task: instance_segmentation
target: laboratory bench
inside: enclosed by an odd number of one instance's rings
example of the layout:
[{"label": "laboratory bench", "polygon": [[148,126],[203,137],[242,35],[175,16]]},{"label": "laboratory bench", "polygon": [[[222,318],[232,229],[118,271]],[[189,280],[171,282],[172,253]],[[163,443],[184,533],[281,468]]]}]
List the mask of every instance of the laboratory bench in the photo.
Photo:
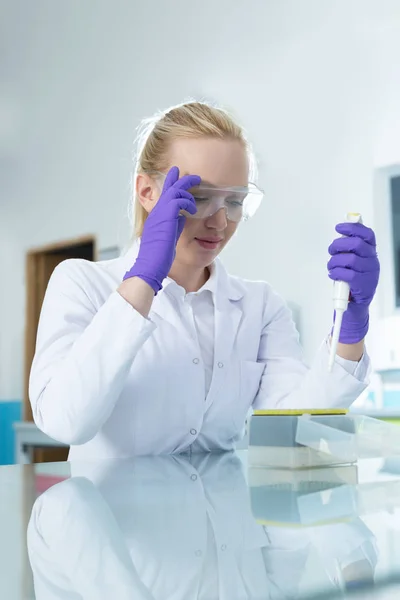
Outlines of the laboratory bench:
[{"label": "laboratory bench", "polygon": [[[46,449],[52,450],[53,456],[59,451],[61,459],[57,458],[52,460],[64,460],[63,455],[63,451],[68,448],[62,443],[51,438],[38,429],[34,422],[26,421],[20,421],[13,424],[15,443],[14,441],[15,462],[21,464],[27,464],[35,462],[35,456],[38,457],[36,462],[43,462],[39,453]],[[350,413],[364,415],[396,424],[400,424],[400,410],[396,409],[374,409],[352,408]],[[246,449],[248,444],[247,427],[246,434],[239,444],[240,449]]]},{"label": "laboratory bench", "polygon": [[7,466],[0,469],[0,597],[12,600],[72,599],[121,600],[134,598],[144,600],[216,599],[220,600],[304,598],[356,598],[384,600],[400,596],[390,585],[400,582],[400,458],[360,460],[358,464],[299,470],[256,468],[248,464],[248,451],[241,450],[234,453],[163,456],[92,462],[81,461]]}]

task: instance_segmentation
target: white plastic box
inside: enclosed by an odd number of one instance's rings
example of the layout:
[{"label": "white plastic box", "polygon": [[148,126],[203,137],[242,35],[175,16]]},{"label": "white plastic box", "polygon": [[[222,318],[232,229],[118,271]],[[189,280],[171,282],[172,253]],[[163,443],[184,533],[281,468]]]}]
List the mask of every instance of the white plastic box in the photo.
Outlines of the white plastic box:
[{"label": "white plastic box", "polygon": [[249,430],[249,466],[255,466],[293,469],[353,464],[362,458],[374,458],[400,455],[400,428],[382,421],[358,415],[353,416],[337,410],[338,414],[309,414],[290,414],[277,411],[256,411],[251,420]]}]

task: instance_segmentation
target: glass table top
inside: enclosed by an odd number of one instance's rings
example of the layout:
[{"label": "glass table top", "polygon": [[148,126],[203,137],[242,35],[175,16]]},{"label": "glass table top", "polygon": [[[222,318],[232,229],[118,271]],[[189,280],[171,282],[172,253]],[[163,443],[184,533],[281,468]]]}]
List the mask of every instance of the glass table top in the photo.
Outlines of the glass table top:
[{"label": "glass table top", "polygon": [[248,468],[246,450],[234,453],[182,456],[143,457],[118,461],[59,463],[0,467],[0,597],[8,600],[49,599],[130,599],[213,600],[354,597],[386,599],[400,596],[388,583],[400,581],[400,459],[370,459],[353,466],[293,471]]}]

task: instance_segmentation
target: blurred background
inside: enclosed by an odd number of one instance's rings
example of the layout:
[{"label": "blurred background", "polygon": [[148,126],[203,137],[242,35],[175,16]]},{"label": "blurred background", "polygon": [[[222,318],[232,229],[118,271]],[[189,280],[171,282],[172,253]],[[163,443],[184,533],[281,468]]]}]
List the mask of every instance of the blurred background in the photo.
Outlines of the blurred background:
[{"label": "blurred background", "polygon": [[39,434],[32,425],[26,388],[41,301],[52,269],[62,259],[73,255],[93,259],[114,257],[126,248],[131,232],[128,211],[135,131],[142,118],[189,98],[213,100],[232,112],[247,131],[259,161],[259,184],[265,191],[264,203],[253,220],[243,225],[222,256],[231,273],[253,279],[267,279],[292,306],[308,362],[330,329],[332,317],[331,285],[326,273],[327,249],[335,234],[334,227],[350,211],[358,211],[377,234],[382,270],[380,289],[372,310],[372,325],[367,346],[375,364],[370,388],[358,401],[356,407],[394,419],[400,414],[400,65],[400,3],[396,0],[235,0],[171,1],[99,0],[95,2],[40,0],[0,0],[0,427],[0,464],[55,458],[55,447],[48,455],[44,438],[31,451],[28,444]]}]

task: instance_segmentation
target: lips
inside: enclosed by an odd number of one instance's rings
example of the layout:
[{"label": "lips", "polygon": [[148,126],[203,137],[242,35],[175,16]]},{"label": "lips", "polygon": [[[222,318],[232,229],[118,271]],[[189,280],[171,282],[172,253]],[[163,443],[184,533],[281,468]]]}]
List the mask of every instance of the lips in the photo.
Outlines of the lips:
[{"label": "lips", "polygon": [[220,243],[222,240],[222,238],[215,238],[209,237],[206,237],[202,238],[194,238],[198,241],[206,242],[211,243]]},{"label": "lips", "polygon": [[221,242],[222,242],[222,238],[195,238],[195,239],[199,246],[205,250],[216,250]]}]

